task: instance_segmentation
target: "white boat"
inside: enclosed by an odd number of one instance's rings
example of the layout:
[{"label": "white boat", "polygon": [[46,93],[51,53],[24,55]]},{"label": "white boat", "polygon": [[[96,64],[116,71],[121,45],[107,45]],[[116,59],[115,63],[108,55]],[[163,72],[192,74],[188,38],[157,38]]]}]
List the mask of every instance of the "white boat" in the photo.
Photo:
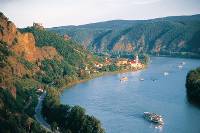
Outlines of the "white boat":
[{"label": "white boat", "polygon": [[183,68],[183,65],[178,65],[178,68],[181,69]]},{"label": "white boat", "polygon": [[144,78],[140,78],[140,81],[144,81]]},{"label": "white boat", "polygon": [[148,120],[149,121],[162,125],[164,124],[164,121],[162,116],[154,113],[148,112],[144,112],[144,118]]},{"label": "white boat", "polygon": [[170,74],[168,72],[164,72],[164,76],[166,76]]},{"label": "white boat", "polygon": [[128,77],[123,77],[119,80],[122,81],[128,81]]}]

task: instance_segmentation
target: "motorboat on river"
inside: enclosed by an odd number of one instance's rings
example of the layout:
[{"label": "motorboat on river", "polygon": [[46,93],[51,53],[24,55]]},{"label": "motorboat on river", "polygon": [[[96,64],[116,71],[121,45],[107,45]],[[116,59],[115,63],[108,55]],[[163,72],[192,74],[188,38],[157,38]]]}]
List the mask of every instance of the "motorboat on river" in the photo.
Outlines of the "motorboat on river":
[{"label": "motorboat on river", "polygon": [[178,68],[181,69],[183,68],[183,65],[178,65]]},{"label": "motorboat on river", "polygon": [[185,62],[181,62],[178,66],[179,70],[180,68],[181,70],[186,63]]},{"label": "motorboat on river", "polygon": [[163,125],[164,124],[163,117],[160,115],[154,113],[148,112],[144,112],[144,118],[148,120],[149,121],[153,122],[157,124]]},{"label": "motorboat on river", "polygon": [[164,76],[166,76],[170,74],[168,72],[164,72]]},{"label": "motorboat on river", "polygon": [[119,80],[122,81],[128,81],[128,77],[123,77]]},{"label": "motorboat on river", "polygon": [[140,78],[140,81],[144,81],[144,78]]}]

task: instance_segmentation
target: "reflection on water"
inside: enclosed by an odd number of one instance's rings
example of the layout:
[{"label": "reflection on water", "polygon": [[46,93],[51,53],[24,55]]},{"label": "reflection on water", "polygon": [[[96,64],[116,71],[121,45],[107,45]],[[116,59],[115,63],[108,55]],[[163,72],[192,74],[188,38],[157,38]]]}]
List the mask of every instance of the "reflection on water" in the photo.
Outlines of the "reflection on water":
[{"label": "reflection on water", "polygon": [[154,129],[154,132],[157,133],[162,133],[163,131],[164,125],[157,124],[151,123],[149,127],[149,128]]},{"label": "reflection on water", "polygon": [[[187,102],[185,91],[185,78],[188,71],[200,65],[200,60],[168,58],[152,58],[152,62],[146,70],[122,74],[110,75],[94,79],[85,83],[79,84],[69,89],[65,90],[61,97],[61,104],[80,105],[86,109],[88,114],[93,115],[101,121],[107,133],[162,133],[200,133],[200,110]],[[143,118],[143,112],[147,112],[154,112],[162,115],[165,123],[162,127],[149,122]],[[128,78],[128,82],[120,82],[120,78],[124,76]],[[186,62],[180,70],[177,66],[182,62]],[[168,76],[164,76],[164,72],[168,72]],[[145,80],[140,81],[141,78]]]}]

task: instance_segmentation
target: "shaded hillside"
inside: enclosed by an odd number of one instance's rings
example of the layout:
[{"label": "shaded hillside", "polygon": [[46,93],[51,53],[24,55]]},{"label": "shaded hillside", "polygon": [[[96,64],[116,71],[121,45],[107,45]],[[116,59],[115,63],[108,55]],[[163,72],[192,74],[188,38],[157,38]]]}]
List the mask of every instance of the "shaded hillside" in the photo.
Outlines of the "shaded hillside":
[{"label": "shaded hillside", "polygon": [[67,34],[73,38],[77,42],[83,45],[93,51],[100,52],[106,52],[123,51],[130,52],[134,51],[141,52],[147,52],[153,54],[161,54],[174,55],[179,54],[191,56],[199,56],[200,50],[200,46],[198,37],[200,33],[200,15],[195,15],[191,16],[182,16],[172,17],[160,18],[149,20],[118,20],[96,23],[89,24],[85,25],[64,27],[58,27],[47,29],[63,35]]}]

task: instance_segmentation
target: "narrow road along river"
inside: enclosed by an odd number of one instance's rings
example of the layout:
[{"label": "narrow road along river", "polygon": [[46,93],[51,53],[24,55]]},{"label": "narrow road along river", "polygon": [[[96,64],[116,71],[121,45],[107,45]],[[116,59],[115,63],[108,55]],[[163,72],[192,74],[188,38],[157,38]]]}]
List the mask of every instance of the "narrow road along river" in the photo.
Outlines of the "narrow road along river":
[{"label": "narrow road along river", "polygon": [[36,112],[35,117],[35,118],[41,125],[43,127],[49,132],[51,132],[51,130],[50,126],[44,119],[41,113],[42,109],[42,103],[46,95],[46,92],[43,92],[41,96],[39,96],[38,101],[38,103],[35,109],[35,114]]}]

